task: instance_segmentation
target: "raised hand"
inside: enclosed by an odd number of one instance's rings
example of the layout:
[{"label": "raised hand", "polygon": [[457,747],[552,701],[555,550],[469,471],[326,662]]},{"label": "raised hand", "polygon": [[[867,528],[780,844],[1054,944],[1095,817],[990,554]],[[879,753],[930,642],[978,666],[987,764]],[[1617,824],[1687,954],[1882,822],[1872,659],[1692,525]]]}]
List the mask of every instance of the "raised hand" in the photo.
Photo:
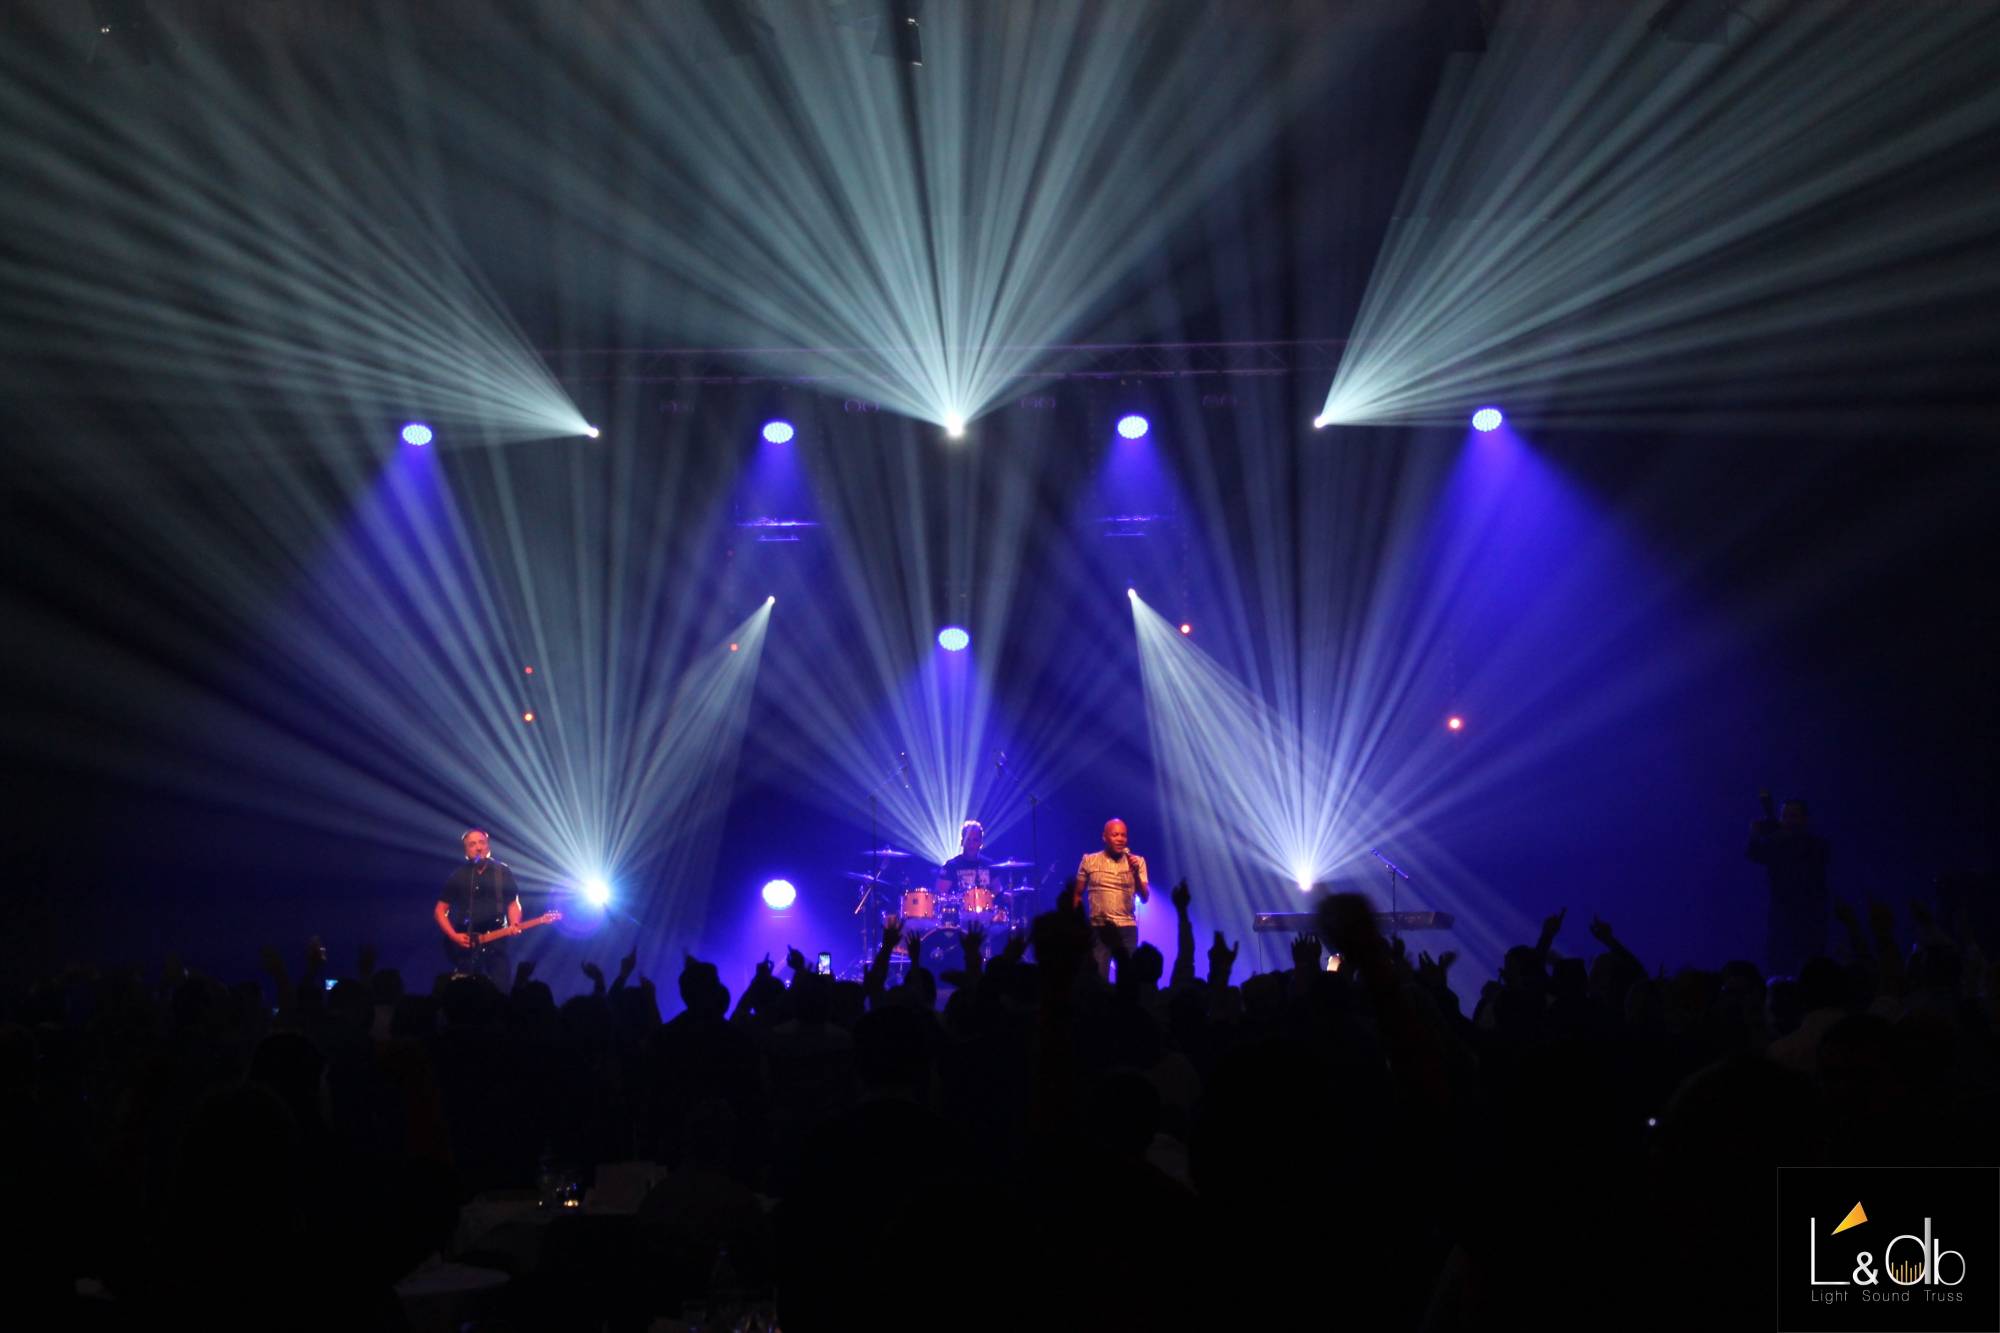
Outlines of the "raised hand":
[{"label": "raised hand", "polygon": [[1291,949],[1291,955],[1295,969],[1303,971],[1317,971],[1320,962],[1321,946],[1317,937],[1307,933],[1301,933],[1295,936]]},{"label": "raised hand", "polygon": [[1240,949],[1240,941],[1235,947],[1227,944],[1222,930],[1216,929],[1213,942],[1208,952],[1209,969],[1208,980],[1213,985],[1226,986]]},{"label": "raised hand", "polygon": [[620,960],[619,975],[621,979],[629,977],[636,968],[638,948],[635,942],[630,952]]},{"label": "raised hand", "polygon": [[1564,907],[1545,919],[1542,925],[1538,948],[1545,949],[1553,942],[1559,933],[1566,916],[1567,908]]},{"label": "raised hand", "polygon": [[882,946],[885,951],[893,951],[903,937],[904,929],[901,919],[891,914],[884,922],[882,933]]},{"label": "raised hand", "polygon": [[1187,882],[1184,878],[1173,886],[1170,895],[1170,899],[1178,914],[1187,915],[1192,897]]},{"label": "raised hand", "polygon": [[789,971],[795,975],[805,970],[807,961],[803,953],[794,946],[787,945],[786,966]]},{"label": "raised hand", "polygon": [[1589,933],[1601,943],[1609,947],[1616,943],[1612,925],[1593,914],[1589,929]]},{"label": "raised hand", "polygon": [[533,960],[524,960],[517,964],[513,986],[517,989],[526,984],[531,977],[535,967]]},{"label": "raised hand", "polygon": [[588,979],[592,981],[595,993],[601,994],[605,986],[605,977],[600,967],[593,962],[587,960],[581,963],[581,969]]},{"label": "raised hand", "polygon": [[772,977],[774,969],[774,963],[768,951],[764,958],[756,967],[756,977],[761,980]]},{"label": "raised hand", "polygon": [[961,943],[962,954],[968,968],[975,967],[982,956],[984,946],[988,933],[982,928],[975,926],[966,931]]},{"label": "raised hand", "polygon": [[913,966],[920,964],[920,950],[922,942],[925,936],[913,927],[906,927],[904,935],[907,952]]}]

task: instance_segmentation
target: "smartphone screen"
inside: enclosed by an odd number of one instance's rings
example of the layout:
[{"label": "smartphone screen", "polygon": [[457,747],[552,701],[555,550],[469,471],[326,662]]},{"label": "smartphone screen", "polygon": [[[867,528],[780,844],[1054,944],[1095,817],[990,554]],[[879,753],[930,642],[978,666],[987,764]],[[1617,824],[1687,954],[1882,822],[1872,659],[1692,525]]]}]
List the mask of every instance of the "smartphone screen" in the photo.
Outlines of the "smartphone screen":
[{"label": "smartphone screen", "polygon": [[324,989],[329,992],[335,988],[337,980],[333,978],[326,978],[324,981]]},{"label": "smartphone screen", "polygon": [[831,954],[827,952],[821,952],[817,955],[816,970],[819,975],[831,975]]}]

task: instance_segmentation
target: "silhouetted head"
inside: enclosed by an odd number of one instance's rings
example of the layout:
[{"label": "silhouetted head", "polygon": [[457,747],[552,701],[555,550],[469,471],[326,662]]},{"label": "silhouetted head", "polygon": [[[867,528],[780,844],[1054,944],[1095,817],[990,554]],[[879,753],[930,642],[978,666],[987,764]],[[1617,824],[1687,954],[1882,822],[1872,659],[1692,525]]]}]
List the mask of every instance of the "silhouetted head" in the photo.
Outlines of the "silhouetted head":
[{"label": "silhouetted head", "polygon": [[686,1009],[691,1013],[708,1016],[726,1016],[728,1009],[730,993],[720,980],[718,970],[715,965],[688,955],[678,982],[680,994]]}]

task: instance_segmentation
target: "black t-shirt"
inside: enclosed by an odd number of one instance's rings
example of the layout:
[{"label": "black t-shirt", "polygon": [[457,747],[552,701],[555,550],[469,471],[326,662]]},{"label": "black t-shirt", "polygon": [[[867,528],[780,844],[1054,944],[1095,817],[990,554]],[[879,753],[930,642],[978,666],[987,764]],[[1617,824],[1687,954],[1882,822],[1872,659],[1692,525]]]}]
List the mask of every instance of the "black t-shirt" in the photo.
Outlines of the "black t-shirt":
[{"label": "black t-shirt", "polygon": [[504,863],[489,858],[480,862],[466,862],[452,872],[439,894],[439,901],[447,905],[452,922],[459,929],[490,929],[505,922],[508,904],[518,901],[518,891],[510,868]]},{"label": "black t-shirt", "polygon": [[939,875],[952,889],[961,892],[969,888],[989,887],[991,861],[982,855],[961,854],[944,863]]}]

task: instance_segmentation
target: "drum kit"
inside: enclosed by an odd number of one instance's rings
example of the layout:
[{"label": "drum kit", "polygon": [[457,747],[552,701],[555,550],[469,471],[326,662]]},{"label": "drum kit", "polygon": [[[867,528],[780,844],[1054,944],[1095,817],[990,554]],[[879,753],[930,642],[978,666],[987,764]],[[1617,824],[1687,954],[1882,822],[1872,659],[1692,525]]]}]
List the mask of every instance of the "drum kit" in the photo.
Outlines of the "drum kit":
[{"label": "drum kit", "polygon": [[[932,863],[907,851],[885,845],[862,852],[872,862],[870,871],[846,872],[844,877],[861,885],[854,914],[861,919],[864,958],[871,958],[880,941],[882,928],[893,921],[920,936],[917,959],[934,974],[963,966],[964,939],[975,930],[983,934],[982,956],[990,958],[999,955],[1014,932],[1027,930],[1034,887],[1028,874],[1034,863],[1016,859],[991,861],[974,873],[974,880],[957,887],[946,882]],[[908,965],[908,940],[898,948],[894,958]]]}]

